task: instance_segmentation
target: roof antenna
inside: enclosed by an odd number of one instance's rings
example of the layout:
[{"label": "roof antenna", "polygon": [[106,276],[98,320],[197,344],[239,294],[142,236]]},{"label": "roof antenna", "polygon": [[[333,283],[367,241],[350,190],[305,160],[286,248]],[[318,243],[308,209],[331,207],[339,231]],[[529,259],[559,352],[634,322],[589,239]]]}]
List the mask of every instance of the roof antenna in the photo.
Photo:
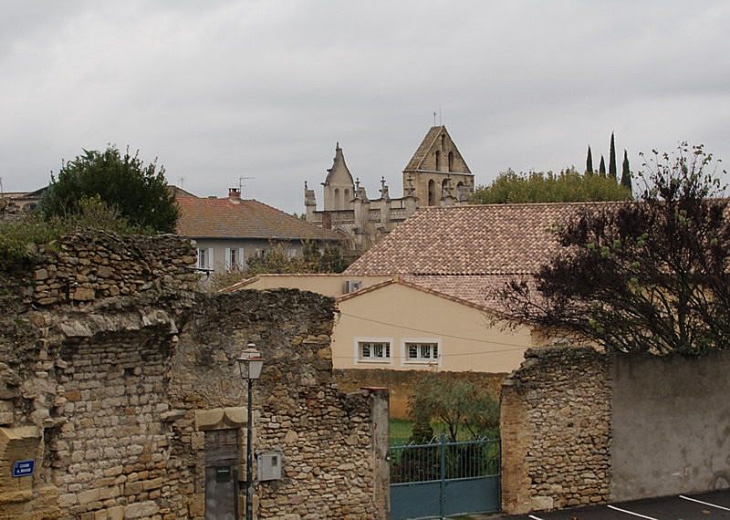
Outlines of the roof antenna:
[{"label": "roof antenna", "polygon": [[434,121],[433,126],[436,126],[436,119],[437,113],[435,110],[433,113]]},{"label": "roof antenna", "polygon": [[443,126],[442,123],[441,106],[440,104],[439,106],[439,126]]},{"label": "roof antenna", "polygon": [[183,189],[184,181],[184,177],[180,177],[179,180],[179,186],[181,190]]},{"label": "roof antenna", "polygon": [[250,177],[240,176],[239,179],[239,193],[242,193],[243,181],[246,180],[253,179],[256,177]]}]

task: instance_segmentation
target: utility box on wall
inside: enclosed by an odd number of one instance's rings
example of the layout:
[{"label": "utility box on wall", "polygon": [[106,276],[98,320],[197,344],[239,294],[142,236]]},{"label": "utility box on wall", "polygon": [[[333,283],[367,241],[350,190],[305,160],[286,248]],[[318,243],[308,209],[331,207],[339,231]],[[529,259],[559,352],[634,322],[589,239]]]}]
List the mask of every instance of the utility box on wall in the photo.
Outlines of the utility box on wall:
[{"label": "utility box on wall", "polygon": [[264,452],[257,455],[257,460],[258,480],[263,481],[278,480],[282,478],[282,472],[281,468],[282,464],[282,454],[279,452]]}]

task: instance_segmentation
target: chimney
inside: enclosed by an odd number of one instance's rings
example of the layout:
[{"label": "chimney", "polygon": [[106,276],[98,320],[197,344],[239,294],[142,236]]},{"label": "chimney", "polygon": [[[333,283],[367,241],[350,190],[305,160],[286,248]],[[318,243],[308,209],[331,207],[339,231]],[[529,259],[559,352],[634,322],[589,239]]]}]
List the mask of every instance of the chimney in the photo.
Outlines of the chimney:
[{"label": "chimney", "polygon": [[240,202],[240,189],[238,188],[229,188],[229,190],[228,197],[229,201],[236,203]]}]

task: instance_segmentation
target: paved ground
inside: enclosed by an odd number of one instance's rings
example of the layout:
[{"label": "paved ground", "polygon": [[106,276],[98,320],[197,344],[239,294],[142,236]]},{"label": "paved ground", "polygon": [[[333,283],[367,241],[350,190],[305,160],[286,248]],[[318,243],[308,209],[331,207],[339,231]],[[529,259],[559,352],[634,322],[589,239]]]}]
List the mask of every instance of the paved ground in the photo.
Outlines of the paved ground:
[{"label": "paved ground", "polygon": [[724,490],[709,493],[686,495],[656,499],[651,499],[585,508],[558,511],[549,513],[535,513],[528,515],[521,515],[483,518],[510,520],[635,520],[639,519],[652,520],[705,520],[730,519],[730,490]]}]

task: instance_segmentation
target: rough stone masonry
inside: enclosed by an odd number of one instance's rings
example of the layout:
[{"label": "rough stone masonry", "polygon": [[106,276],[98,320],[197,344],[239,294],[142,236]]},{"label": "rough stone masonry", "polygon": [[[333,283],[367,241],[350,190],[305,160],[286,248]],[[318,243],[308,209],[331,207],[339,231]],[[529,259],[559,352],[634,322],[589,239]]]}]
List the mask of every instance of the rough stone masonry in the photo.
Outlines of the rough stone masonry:
[{"label": "rough stone masonry", "polygon": [[[210,439],[213,433],[231,433],[241,479],[246,427],[244,408],[246,391],[234,361],[249,340],[255,342],[266,362],[262,378],[254,387],[254,451],[281,453],[282,479],[255,483],[254,512],[257,517],[293,520],[321,518],[356,519],[387,518],[387,397],[377,390],[343,394],[333,382],[329,343],[334,310],[333,300],[298,291],[250,292],[214,297],[198,293],[192,245],[175,237],[123,238],[100,232],[72,234],[53,249],[41,249],[28,270],[1,269],[3,315],[0,319],[0,519],[20,518],[89,520],[147,518],[159,520],[204,518]],[[36,466],[31,476],[11,477],[12,465],[31,459]],[[241,491],[233,499],[239,515],[243,506]]]},{"label": "rough stone masonry", "polygon": [[611,390],[608,375],[607,356],[589,347],[554,346],[527,350],[526,361],[503,383],[501,405],[502,464],[502,507],[505,512],[521,513],[603,503],[609,499]]}]

